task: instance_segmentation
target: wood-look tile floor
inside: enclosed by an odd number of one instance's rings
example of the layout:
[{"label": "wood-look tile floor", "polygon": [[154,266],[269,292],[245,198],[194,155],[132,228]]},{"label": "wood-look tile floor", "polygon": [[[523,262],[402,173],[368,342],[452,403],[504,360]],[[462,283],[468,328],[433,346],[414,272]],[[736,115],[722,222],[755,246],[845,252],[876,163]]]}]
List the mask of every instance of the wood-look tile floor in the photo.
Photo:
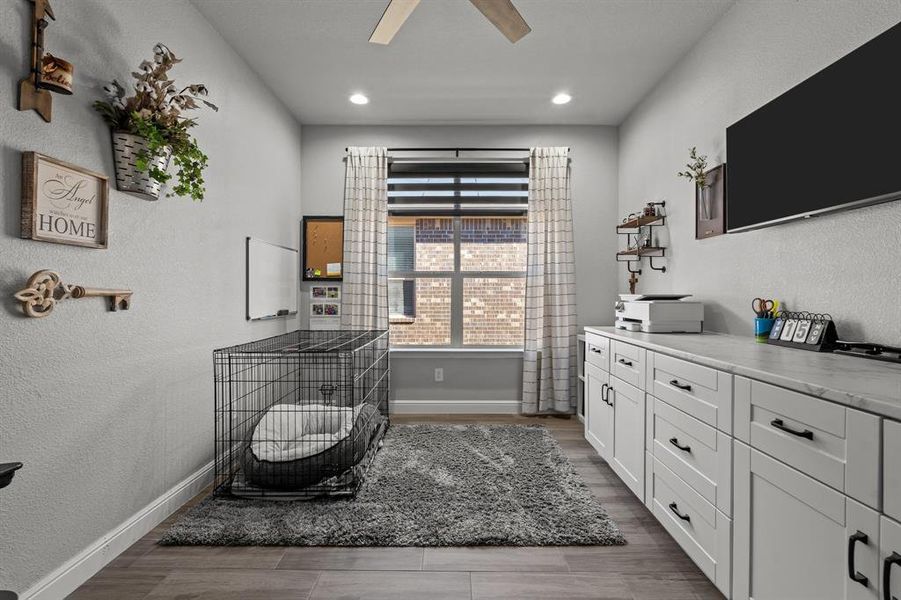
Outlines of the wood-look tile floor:
[{"label": "wood-look tile floor", "polygon": [[528,599],[695,600],[723,598],[644,506],[632,494],[583,438],[581,423],[574,419],[479,416],[393,416],[393,423],[428,422],[467,423],[540,423],[546,425],[629,541],[627,546],[597,547],[346,548],[339,547],[162,547],[155,542],[180,514],[204,496],[197,497],[114,560],[69,597],[76,600],[97,599],[122,600],[196,599],[387,600]]}]

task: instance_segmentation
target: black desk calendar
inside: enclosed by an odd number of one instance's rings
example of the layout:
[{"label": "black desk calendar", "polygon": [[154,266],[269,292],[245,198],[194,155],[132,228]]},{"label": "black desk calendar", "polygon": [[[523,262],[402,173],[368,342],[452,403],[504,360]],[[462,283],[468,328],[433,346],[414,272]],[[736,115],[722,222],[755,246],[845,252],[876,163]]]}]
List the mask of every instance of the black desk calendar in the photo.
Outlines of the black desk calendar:
[{"label": "black desk calendar", "polygon": [[831,315],[805,312],[794,312],[784,311],[778,314],[766,343],[770,344],[822,352],[828,352],[835,349],[838,336]]}]

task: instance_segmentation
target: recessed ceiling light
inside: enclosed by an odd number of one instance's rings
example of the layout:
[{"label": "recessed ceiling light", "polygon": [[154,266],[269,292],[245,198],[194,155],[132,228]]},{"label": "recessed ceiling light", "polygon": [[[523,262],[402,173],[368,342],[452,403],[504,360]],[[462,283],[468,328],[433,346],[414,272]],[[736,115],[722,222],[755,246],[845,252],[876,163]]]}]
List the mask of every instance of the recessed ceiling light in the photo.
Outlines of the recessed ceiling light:
[{"label": "recessed ceiling light", "polygon": [[570,102],[572,98],[569,94],[565,93],[559,93],[553,97],[552,100],[553,103],[559,105],[566,104]]},{"label": "recessed ceiling light", "polygon": [[363,105],[368,104],[369,100],[368,97],[360,93],[355,93],[349,97],[350,102],[359,105]]}]

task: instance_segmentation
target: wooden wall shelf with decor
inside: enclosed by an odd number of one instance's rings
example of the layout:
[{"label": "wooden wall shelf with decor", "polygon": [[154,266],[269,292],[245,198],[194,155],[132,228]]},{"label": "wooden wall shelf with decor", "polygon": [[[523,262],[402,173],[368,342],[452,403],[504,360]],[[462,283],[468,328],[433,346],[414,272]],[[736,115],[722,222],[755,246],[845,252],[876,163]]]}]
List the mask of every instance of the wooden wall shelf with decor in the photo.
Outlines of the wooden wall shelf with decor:
[{"label": "wooden wall shelf with decor", "polygon": [[[627,249],[616,252],[616,261],[626,263],[627,271],[631,274],[630,281],[630,287],[634,294],[634,286],[637,281],[636,275],[641,274],[641,262],[642,258],[648,258],[650,268],[657,271],[666,272],[666,266],[655,266],[652,259],[665,257],[666,247],[654,244],[654,237],[653,228],[664,226],[666,222],[666,215],[662,212],[665,207],[665,201],[648,203],[641,213],[628,215],[616,228],[617,235],[626,235]],[[632,263],[638,263],[638,269],[632,269]]]}]

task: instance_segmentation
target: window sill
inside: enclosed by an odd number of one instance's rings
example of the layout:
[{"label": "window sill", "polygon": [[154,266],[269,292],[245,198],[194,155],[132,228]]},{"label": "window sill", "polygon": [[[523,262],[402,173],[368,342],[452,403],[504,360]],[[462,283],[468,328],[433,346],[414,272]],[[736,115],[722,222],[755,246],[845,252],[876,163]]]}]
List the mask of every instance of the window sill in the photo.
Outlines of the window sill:
[{"label": "window sill", "polygon": [[389,348],[390,355],[396,357],[413,357],[417,358],[438,357],[453,357],[483,359],[488,357],[497,358],[521,358],[524,351],[520,348]]}]

